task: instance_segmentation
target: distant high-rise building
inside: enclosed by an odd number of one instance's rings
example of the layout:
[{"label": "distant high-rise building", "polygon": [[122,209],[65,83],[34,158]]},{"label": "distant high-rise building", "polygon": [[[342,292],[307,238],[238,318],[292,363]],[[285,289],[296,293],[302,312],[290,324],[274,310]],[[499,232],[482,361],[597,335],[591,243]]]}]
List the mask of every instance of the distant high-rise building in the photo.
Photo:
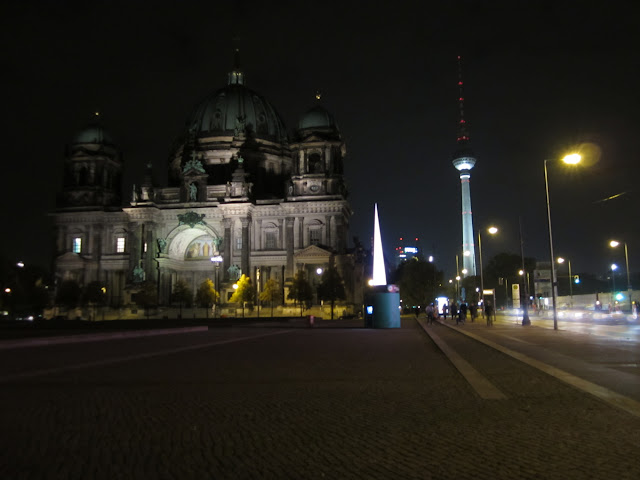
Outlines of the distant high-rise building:
[{"label": "distant high-rise building", "polygon": [[420,250],[418,246],[418,237],[399,237],[397,246],[395,248],[394,252],[394,256],[396,259],[396,263],[398,266],[401,262],[417,256]]},{"label": "distant high-rise building", "polygon": [[473,152],[470,147],[470,141],[464,116],[464,103],[462,73],[460,56],[458,56],[458,69],[459,105],[460,119],[459,117],[457,140],[457,148],[454,154],[452,163],[456,169],[460,172],[462,203],[462,267],[467,270],[466,275],[476,275],[474,235],[471,204],[470,185],[471,170],[474,166],[476,162]]}]

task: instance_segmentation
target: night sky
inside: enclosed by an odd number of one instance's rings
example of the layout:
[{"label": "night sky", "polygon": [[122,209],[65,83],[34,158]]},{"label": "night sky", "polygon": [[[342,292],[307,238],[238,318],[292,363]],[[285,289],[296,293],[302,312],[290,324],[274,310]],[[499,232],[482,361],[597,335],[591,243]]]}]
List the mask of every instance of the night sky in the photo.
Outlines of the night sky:
[{"label": "night sky", "polygon": [[[139,183],[146,162],[153,161],[157,183],[165,184],[168,153],[193,107],[210,92],[224,86],[233,61],[233,48],[239,48],[247,85],[273,103],[291,131],[301,114],[313,105],[316,89],[323,92],[322,104],[334,114],[347,143],[346,175],[353,212],[350,234],[369,244],[373,229],[373,204],[378,201],[385,249],[391,252],[398,237],[420,238],[418,246],[452,277],[457,253],[461,248],[460,187],[458,173],[450,162],[456,147],[457,103],[457,54],[463,57],[467,124],[477,161],[470,180],[475,229],[495,224],[502,230],[498,237],[483,236],[484,261],[500,251],[519,252],[518,217],[522,217],[525,255],[548,261],[548,241],[543,162],[548,159],[555,253],[571,259],[574,272],[604,273],[613,260],[624,267],[624,255],[607,247],[608,238],[627,240],[632,271],[640,270],[639,181],[640,176],[638,96],[639,42],[633,2],[545,1],[527,2],[244,2],[14,2],[0,6],[0,33],[2,40],[2,171],[0,182],[2,207],[0,247],[6,259],[49,265],[53,238],[47,213],[53,211],[56,193],[61,187],[65,146],[99,109],[104,125],[124,153],[126,173],[123,195],[128,202],[132,183]],[[569,170],[557,160],[577,145],[584,149],[586,164]]]}]

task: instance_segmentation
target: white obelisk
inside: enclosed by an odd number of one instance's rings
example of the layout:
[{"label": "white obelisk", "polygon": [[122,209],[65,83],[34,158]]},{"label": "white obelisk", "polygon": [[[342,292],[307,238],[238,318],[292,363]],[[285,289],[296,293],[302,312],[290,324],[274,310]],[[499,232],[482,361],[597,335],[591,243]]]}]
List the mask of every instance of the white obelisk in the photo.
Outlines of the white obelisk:
[{"label": "white obelisk", "polygon": [[375,207],[374,232],[373,270],[373,276],[371,285],[374,286],[387,285],[382,244],[381,238],[377,204],[376,202]]}]

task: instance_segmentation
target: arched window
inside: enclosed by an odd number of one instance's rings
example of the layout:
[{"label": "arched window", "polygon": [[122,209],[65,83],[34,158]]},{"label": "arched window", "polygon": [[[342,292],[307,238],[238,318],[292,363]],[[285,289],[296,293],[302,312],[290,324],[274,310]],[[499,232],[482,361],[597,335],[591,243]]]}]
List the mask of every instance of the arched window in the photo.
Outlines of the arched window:
[{"label": "arched window", "polygon": [[279,231],[277,225],[273,223],[269,223],[263,226],[263,241],[264,249],[269,250],[274,250],[278,248],[278,235]]},{"label": "arched window", "polygon": [[322,237],[323,229],[323,225],[321,221],[316,220],[308,224],[308,235],[309,245],[318,245],[323,243]]},{"label": "arched window", "polygon": [[319,153],[311,153],[308,158],[308,173],[323,173],[322,157]]}]

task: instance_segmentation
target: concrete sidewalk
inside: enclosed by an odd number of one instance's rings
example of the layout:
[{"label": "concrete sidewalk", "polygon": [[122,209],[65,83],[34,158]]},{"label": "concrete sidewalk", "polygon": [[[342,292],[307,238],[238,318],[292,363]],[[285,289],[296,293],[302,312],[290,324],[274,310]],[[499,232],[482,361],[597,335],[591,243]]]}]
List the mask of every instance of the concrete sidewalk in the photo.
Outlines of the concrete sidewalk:
[{"label": "concrete sidewalk", "polygon": [[480,317],[475,321],[457,325],[450,319],[439,323],[444,325],[531,366],[619,408],[640,417],[640,350],[637,343],[599,335],[591,335],[564,330],[555,330],[533,325],[524,327],[515,318],[498,316],[494,326],[490,327]]}]

